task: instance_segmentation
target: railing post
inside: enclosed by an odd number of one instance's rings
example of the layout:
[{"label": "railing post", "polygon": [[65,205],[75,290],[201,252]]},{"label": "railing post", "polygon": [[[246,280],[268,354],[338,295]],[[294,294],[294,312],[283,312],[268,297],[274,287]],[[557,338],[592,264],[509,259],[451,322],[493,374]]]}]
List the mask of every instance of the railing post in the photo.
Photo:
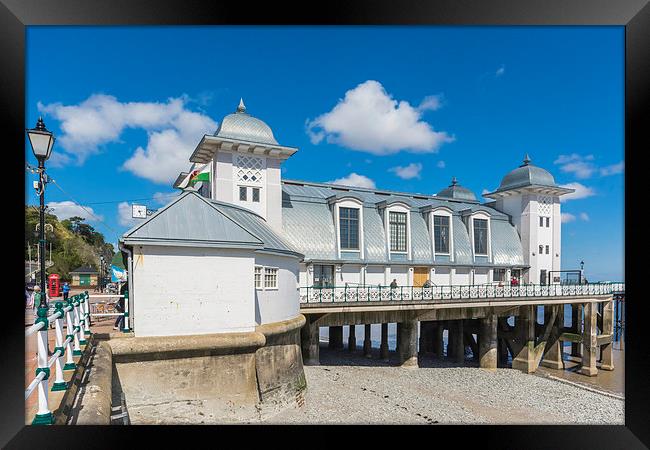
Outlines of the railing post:
[{"label": "railing post", "polygon": [[63,377],[63,359],[65,355],[65,348],[63,345],[64,340],[63,338],[62,323],[64,315],[62,302],[55,302],[55,313],[59,313],[59,317],[55,319],[55,330],[56,342],[54,352],[60,351],[59,356],[55,361],[55,381],[52,387],[51,391],[59,391],[67,389],[67,384]]},{"label": "railing post", "polygon": [[66,338],[67,343],[66,346],[66,362],[62,370],[75,370],[76,366],[73,357],[73,345],[75,334],[74,336],[73,313],[73,308],[72,297],[67,298],[67,307],[69,308],[66,312],[66,331],[67,329]]},{"label": "railing post", "polygon": [[85,320],[84,325],[85,325],[84,329],[84,333],[86,337],[90,336],[91,335],[90,326],[90,303],[88,291],[86,291],[81,295],[83,296],[84,314]]},{"label": "railing post", "polygon": [[[48,307],[39,307],[37,311],[37,317],[35,324],[42,322],[44,326],[37,332],[37,368],[35,374],[37,376],[44,371],[44,376],[38,385],[38,410],[36,415],[32,422],[32,425],[49,425],[53,424],[54,420],[52,413],[49,409],[48,404],[48,382],[50,371],[48,364],[48,334],[49,324],[47,319]],[[44,293],[39,293],[39,297],[46,294]],[[35,298],[35,302],[40,300]]]},{"label": "railing post", "polygon": [[78,329],[79,337],[79,341],[80,345],[85,345],[88,343],[85,339],[85,321],[86,323],[85,316],[85,310],[84,305],[85,299],[83,294],[79,294],[77,298],[78,309],[79,319],[79,331]]},{"label": "railing post", "polygon": [[124,333],[128,333],[130,331],[129,326],[129,303],[128,290],[124,290],[124,326],[123,331]]},{"label": "railing post", "polygon": [[74,314],[73,318],[74,322],[74,327],[73,325],[72,333],[74,337],[74,345],[73,356],[81,356],[80,341],[80,327],[79,314],[80,316],[79,308],[79,304],[77,299],[77,295],[72,297],[73,301],[72,302]]}]

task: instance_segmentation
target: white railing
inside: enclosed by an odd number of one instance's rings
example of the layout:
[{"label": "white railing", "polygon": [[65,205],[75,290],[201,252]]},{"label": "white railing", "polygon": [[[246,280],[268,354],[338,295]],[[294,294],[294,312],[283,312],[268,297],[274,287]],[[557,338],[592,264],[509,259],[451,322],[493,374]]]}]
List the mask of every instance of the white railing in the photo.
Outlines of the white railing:
[{"label": "white railing", "polygon": [[[51,424],[55,421],[49,406],[48,386],[51,365],[55,365],[55,378],[51,391],[67,391],[68,385],[63,376],[64,371],[75,370],[77,366],[73,358],[75,356],[81,356],[81,346],[87,344],[86,338],[90,336],[90,316],[124,316],[124,332],[128,332],[128,297],[123,295],[92,295],[93,299],[97,297],[125,297],[125,311],[121,313],[98,314],[90,312],[90,297],[87,291],[68,298],[66,302],[56,302],[52,314],[48,315],[51,308],[45,307],[37,308],[37,318],[34,324],[25,330],[26,338],[36,333],[37,345],[37,368],[34,378],[25,390],[25,401],[38,389],[38,409],[32,424]],[[54,322],[55,342],[54,351],[48,360],[48,335],[51,322]],[[63,336],[63,323],[64,319],[67,335]],[[34,301],[40,303],[40,298]]]},{"label": "white railing", "polygon": [[489,284],[481,285],[456,285],[423,287],[405,286],[392,288],[388,286],[316,287],[299,287],[300,303],[347,303],[370,302],[405,301],[442,302],[446,300],[477,299],[506,299],[526,297],[554,297],[604,295],[625,292],[625,283],[592,283],[587,284],[563,285],[559,284],[543,285],[505,285],[501,286]]}]

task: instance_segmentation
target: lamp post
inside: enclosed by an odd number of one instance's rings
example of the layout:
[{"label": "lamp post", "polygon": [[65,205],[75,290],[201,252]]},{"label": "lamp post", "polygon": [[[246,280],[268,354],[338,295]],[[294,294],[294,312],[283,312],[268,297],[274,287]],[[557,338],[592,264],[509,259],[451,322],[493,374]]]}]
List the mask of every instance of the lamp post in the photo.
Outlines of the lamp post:
[{"label": "lamp post", "polygon": [[50,156],[55,139],[54,135],[46,129],[43,119],[39,117],[35,128],[26,130],[33,152],[38,161],[38,169],[39,179],[37,192],[40,197],[39,238],[40,258],[40,280],[41,294],[39,307],[47,307],[46,300],[46,295],[45,252],[45,214],[44,193],[47,180],[44,163]]},{"label": "lamp post", "polygon": [[581,266],[580,273],[580,284],[582,284],[584,279],[584,262],[585,261],[581,260],[580,265]]},{"label": "lamp post", "polygon": [[100,292],[103,292],[104,280],[104,257],[102,254],[100,257],[100,278],[99,282],[100,288]]}]

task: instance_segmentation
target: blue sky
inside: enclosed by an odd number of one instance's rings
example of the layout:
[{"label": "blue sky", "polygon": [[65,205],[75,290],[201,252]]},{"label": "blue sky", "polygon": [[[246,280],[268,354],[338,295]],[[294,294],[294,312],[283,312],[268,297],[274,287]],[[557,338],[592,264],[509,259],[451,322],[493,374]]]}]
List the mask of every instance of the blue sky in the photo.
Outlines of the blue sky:
[{"label": "blue sky", "polygon": [[[552,172],[558,184],[576,187],[579,194],[563,203],[562,268],[575,269],[583,259],[587,277],[598,281],[623,279],[624,217],[624,30],[620,27],[27,27],[27,75],[26,126],[33,127],[40,113],[58,138],[47,170],[64,192],[54,185],[48,186],[47,199],[60,215],[81,214],[111,241],[129,228],[130,202],[135,199],[155,210],[171,198],[174,175],[189,168],[189,155],[204,132],[212,133],[223,116],[234,111],[242,96],[249,113],[269,123],[279,143],[301,149],[283,165],[283,178],[325,182],[339,180],[386,189],[433,194],[447,186],[453,176],[477,194],[496,188],[504,174],[518,166],[527,152],[535,164]],[[38,203],[31,185],[33,175],[27,173],[25,187],[28,204]],[[73,199],[86,207],[94,216],[68,203]],[[26,143],[26,161],[36,163]]]}]

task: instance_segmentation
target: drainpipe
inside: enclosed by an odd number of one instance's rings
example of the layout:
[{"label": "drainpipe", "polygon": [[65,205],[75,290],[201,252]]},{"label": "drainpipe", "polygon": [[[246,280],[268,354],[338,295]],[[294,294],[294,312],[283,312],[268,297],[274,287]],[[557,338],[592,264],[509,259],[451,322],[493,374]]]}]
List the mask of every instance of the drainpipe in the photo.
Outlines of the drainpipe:
[{"label": "drainpipe", "polygon": [[125,305],[125,311],[129,312],[129,316],[125,321],[125,327],[133,330],[133,301],[134,297],[133,286],[133,254],[132,250],[124,245],[123,242],[119,241],[118,246],[120,250],[126,252],[128,256],[127,263],[127,282],[129,295],[128,296],[128,301]]}]

